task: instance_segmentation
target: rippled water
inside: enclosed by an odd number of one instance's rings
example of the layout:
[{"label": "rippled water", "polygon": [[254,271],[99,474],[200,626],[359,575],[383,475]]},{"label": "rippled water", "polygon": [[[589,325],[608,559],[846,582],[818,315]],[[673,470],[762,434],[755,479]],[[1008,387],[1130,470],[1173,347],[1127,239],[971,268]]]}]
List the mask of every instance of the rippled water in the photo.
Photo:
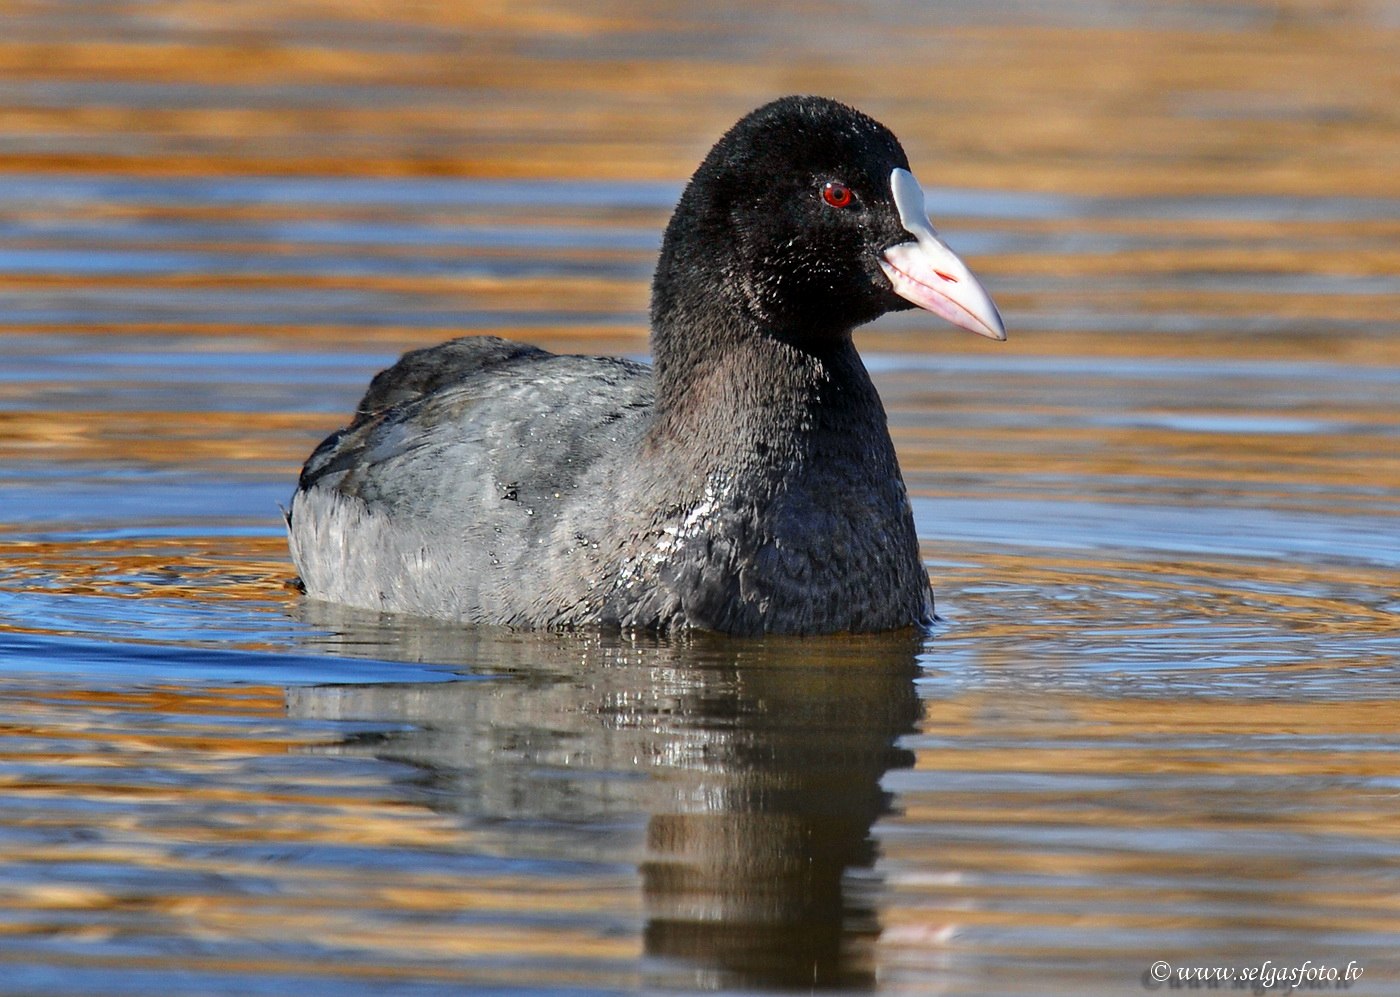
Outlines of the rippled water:
[{"label": "rippled water", "polygon": [[[1393,3],[639,5],[262,4],[34,0],[13,6],[0,46],[0,761],[0,992],[22,994],[594,993],[832,988],[914,994],[1132,993],[1155,988],[1148,967],[1361,966],[1354,993],[1400,993],[1400,123],[1395,116],[1400,13]],[[1013,338],[998,346],[901,314],[858,336],[891,418],[944,625],[931,637],[663,641],[465,631],[308,605],[293,592],[278,511],[309,448],[347,416],[369,376],[402,351],[469,331],[505,335],[564,350],[644,355],[646,287],[660,233],[683,178],[718,132],[743,110],[786,90],[821,90],[861,103],[904,135],[936,221],[997,294]]]}]

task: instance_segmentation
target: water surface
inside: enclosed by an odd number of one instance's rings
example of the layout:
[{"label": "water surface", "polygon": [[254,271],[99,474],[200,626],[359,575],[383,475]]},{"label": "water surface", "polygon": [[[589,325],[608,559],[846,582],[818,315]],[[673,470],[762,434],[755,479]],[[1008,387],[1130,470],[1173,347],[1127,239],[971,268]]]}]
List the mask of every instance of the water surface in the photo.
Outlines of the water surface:
[{"label": "water surface", "polygon": [[[36,0],[8,13],[0,66],[0,792],[0,992],[22,994],[410,994],[804,990],[930,994],[1137,993],[1149,966],[1363,966],[1356,994],[1400,991],[1400,336],[1400,154],[1393,66],[1400,22],[1393,4],[1172,3],[689,5],[434,5],[127,3]],[[1003,306],[1012,340],[992,345],[907,313],[877,322],[857,339],[886,404],[944,623],[934,635],[743,641],[471,632],[307,604],[293,591],[279,515],[305,454],[349,414],[369,377],[403,351],[464,333],[508,335],[559,350],[644,355],[647,283],[662,227],[686,174],[718,133],[748,107],[788,90],[822,90],[866,106],[904,137],[941,232],[973,262]]]}]

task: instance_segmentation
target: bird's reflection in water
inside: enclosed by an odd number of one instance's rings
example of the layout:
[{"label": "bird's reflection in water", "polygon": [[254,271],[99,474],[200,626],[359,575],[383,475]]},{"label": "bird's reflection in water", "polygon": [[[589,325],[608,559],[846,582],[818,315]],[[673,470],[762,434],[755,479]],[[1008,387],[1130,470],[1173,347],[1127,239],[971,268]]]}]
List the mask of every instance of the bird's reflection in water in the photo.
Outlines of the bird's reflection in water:
[{"label": "bird's reflection in water", "polygon": [[[872,824],[889,806],[880,784],[885,771],[911,761],[895,742],[913,727],[919,711],[914,681],[922,638],[917,634],[749,641],[704,637],[670,641],[599,635],[536,635],[467,630],[388,620],[307,604],[333,643],[346,652],[390,659],[463,664],[486,681],[295,688],[287,694],[295,715],[385,724],[394,728],[370,749],[378,756],[414,764],[431,775],[433,804],[476,822],[542,821],[592,829],[646,826],[641,862],[647,965],[654,986],[873,988],[872,943],[879,931],[874,893]],[[549,835],[552,847],[592,853],[586,835]]]},{"label": "bird's reflection in water", "polygon": [[861,652],[824,659],[820,643],[774,645],[774,657],[760,664],[740,660],[710,676],[714,684],[686,700],[686,712],[652,729],[662,739],[699,740],[698,749],[659,773],[672,790],[651,813],[648,828],[649,857],[643,868],[648,915],[647,951],[682,958],[721,976],[721,984],[873,986],[866,949],[878,931],[872,896],[860,888],[859,871],[871,869],[875,856],[869,828],[888,805],[879,783],[885,771],[906,761],[893,742],[913,725],[917,709],[913,683],[914,655],[907,641],[903,645],[862,641]]}]

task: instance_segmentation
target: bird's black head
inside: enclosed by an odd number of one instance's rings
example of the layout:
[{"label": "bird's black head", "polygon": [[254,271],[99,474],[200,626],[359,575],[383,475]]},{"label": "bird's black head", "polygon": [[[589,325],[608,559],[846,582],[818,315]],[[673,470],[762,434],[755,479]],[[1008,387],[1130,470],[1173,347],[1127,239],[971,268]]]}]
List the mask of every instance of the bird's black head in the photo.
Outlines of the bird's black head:
[{"label": "bird's black head", "polygon": [[891,191],[891,171],[910,166],[900,143],[887,128],[859,111],[823,97],[787,97],[763,106],[741,119],[713,148],[693,176],[666,231],[654,285],[653,317],[659,333],[671,318],[693,326],[697,311],[717,308],[765,333],[801,342],[840,336],[890,310],[914,306],[898,295],[880,265],[884,249],[912,238],[901,222]]}]

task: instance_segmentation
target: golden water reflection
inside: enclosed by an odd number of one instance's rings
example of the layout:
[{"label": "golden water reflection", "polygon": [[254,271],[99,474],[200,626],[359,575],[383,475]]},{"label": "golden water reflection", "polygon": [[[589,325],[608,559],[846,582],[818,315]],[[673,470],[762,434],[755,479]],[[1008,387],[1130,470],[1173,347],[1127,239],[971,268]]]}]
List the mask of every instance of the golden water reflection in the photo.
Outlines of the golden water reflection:
[{"label": "golden water reflection", "polygon": [[[81,940],[56,966],[210,974],[235,962],[240,972],[292,982],[436,981],[450,986],[577,985],[625,989],[837,986],[903,992],[1121,992],[1157,957],[1237,966],[1292,957],[1361,962],[1378,993],[1400,980],[1392,943],[1400,923],[1395,895],[1393,701],[1126,692],[1119,672],[1105,695],[1058,685],[1053,677],[984,690],[916,686],[941,660],[910,639],[668,643],[477,635],[420,627],[391,632],[346,614],[334,615],[343,652],[473,662],[489,677],[459,682],[366,685],[98,688],[6,685],[5,774],[8,937]],[[82,870],[122,870],[112,880]],[[172,934],[194,947],[169,949]]]}]

